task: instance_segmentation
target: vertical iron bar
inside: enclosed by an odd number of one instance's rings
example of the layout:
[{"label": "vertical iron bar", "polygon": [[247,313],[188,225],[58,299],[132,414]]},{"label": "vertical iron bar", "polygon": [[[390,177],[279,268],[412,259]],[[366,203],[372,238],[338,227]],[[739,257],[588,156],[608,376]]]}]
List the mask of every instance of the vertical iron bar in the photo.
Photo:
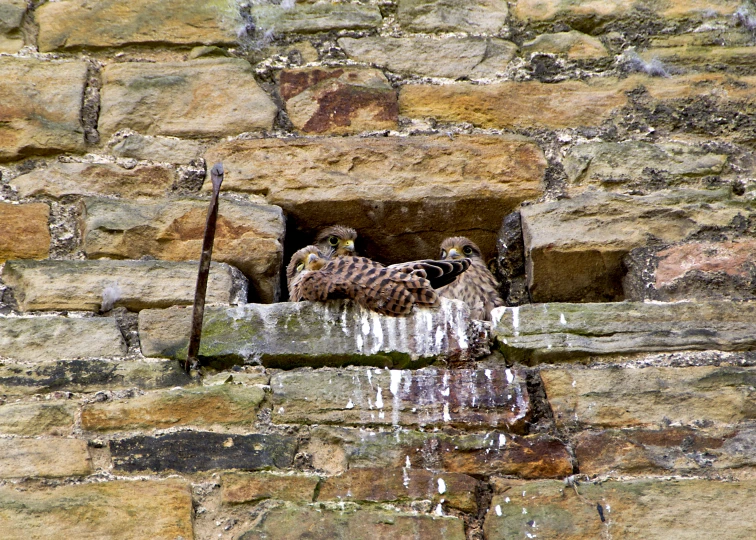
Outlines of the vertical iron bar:
[{"label": "vertical iron bar", "polygon": [[218,210],[218,200],[219,192],[223,179],[224,171],[222,163],[216,163],[211,170],[211,178],[213,189],[210,205],[208,212],[200,260],[193,307],[191,330],[186,362],[184,368],[189,373],[190,368],[198,365],[198,355],[200,344],[205,302],[209,272],[216,229]]}]

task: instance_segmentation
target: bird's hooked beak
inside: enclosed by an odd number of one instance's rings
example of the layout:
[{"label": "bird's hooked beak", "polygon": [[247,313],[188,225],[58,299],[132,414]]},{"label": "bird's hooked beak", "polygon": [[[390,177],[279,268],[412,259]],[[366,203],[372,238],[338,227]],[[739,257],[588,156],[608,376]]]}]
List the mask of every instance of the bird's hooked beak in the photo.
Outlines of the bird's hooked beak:
[{"label": "bird's hooked beak", "polygon": [[459,259],[463,258],[462,254],[456,249],[458,248],[451,248],[448,253],[447,257],[451,259]]},{"label": "bird's hooked beak", "polygon": [[355,245],[354,240],[350,239],[349,240],[345,240],[342,246],[343,249],[349,252],[355,253]]},{"label": "bird's hooked beak", "polygon": [[322,268],[324,264],[324,262],[318,254],[314,253],[310,253],[307,257],[305,264],[305,269],[312,271],[318,270]]}]

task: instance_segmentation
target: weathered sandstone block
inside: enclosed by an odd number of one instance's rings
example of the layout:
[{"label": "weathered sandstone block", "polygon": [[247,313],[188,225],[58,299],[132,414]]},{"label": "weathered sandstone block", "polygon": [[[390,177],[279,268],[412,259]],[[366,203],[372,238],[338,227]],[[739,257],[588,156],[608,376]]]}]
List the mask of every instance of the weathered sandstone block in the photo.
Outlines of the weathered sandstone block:
[{"label": "weathered sandstone block", "polygon": [[321,479],[317,475],[286,475],[267,472],[248,473],[244,472],[228,472],[221,475],[222,490],[221,495],[223,504],[230,504],[256,502],[266,499],[275,499],[301,503],[309,503],[314,501],[316,487]]},{"label": "weathered sandstone block", "polygon": [[348,469],[377,467],[392,468],[407,467],[419,469],[426,469],[479,476],[510,475],[525,478],[563,478],[571,474],[572,464],[569,452],[563,442],[547,435],[535,435],[521,436],[502,429],[483,433],[420,431],[404,429],[390,432],[332,426],[317,426],[310,430],[310,439],[304,450],[312,455],[314,466],[335,475]]},{"label": "weathered sandstone block", "polygon": [[662,191],[643,196],[630,196],[598,192],[586,192],[569,199],[530,205],[521,209],[529,289],[535,302],[567,301],[596,301],[622,299],[623,258],[632,249],[654,243],[679,241],[701,232],[738,227],[740,222],[754,215],[750,199],[734,197],[729,189],[715,191],[693,190]]},{"label": "weathered sandstone block", "polygon": [[497,427],[518,433],[522,432],[532,412],[524,372],[512,369],[454,370],[427,368],[416,370],[391,370],[347,368],[343,369],[300,370],[277,373],[271,378],[273,421],[278,423],[364,425],[454,426],[463,429],[472,429],[482,426]]},{"label": "weathered sandstone block", "polygon": [[0,114],[0,161],[5,161],[33,153],[48,153],[58,151],[79,152],[85,149],[84,130],[80,123],[80,114],[87,75],[87,63],[80,61],[45,61],[32,58],[7,57],[0,57],[0,100],[3,104]]},{"label": "weathered sandstone block", "polygon": [[14,178],[10,184],[17,189],[21,197],[45,195],[55,197],[70,195],[114,195],[127,198],[158,197],[165,195],[177,179],[176,171],[172,168],[160,166],[138,166],[132,169],[125,169],[114,164],[98,163],[56,163],[47,168],[40,168]]},{"label": "weathered sandstone block", "polygon": [[663,427],[669,425],[700,426],[729,426],[756,419],[754,403],[756,367],[730,367],[702,366],[697,367],[626,369],[613,368],[592,370],[578,368],[542,370],[541,374],[548,399],[554,413],[557,425],[564,427],[590,426],[607,428],[622,427]]},{"label": "weathered sandstone block", "polygon": [[201,157],[206,145],[200,142],[172,137],[142,135],[128,130],[124,130],[117,133],[111,141],[113,156],[131,158],[142,160],[149,160],[157,162],[174,163],[187,163]]},{"label": "weathered sandstone block", "polygon": [[743,509],[749,507],[756,493],[755,481],[730,482],[680,479],[676,480],[655,480],[641,479],[622,482],[582,483],[575,490],[560,481],[523,482],[502,479],[498,482],[484,528],[487,540],[502,540],[532,535],[541,538],[558,538],[566,540],[575,540],[614,535],[620,530],[625,538],[647,538],[655,536],[662,530],[665,537],[700,539],[710,536],[711,531],[702,530],[701,523],[728,524],[717,528],[717,537],[729,540],[749,538],[753,527],[752,520],[744,518]]},{"label": "weathered sandstone block", "polygon": [[201,59],[188,62],[142,63],[119,63],[107,65],[102,71],[101,111],[99,121],[99,131],[106,138],[120,129],[128,128],[149,135],[164,135],[190,138],[235,135],[244,132],[271,129],[278,108],[255,81],[252,67],[244,60],[224,58],[219,59]]},{"label": "weathered sandstone block", "polygon": [[[54,260],[39,261],[15,260],[6,262],[2,274],[3,281],[13,289],[14,297],[22,310],[106,310],[121,306],[133,311],[148,308],[163,308],[175,305],[191,305],[194,299],[197,275],[197,264],[152,260],[136,261],[100,260],[92,261],[70,260]],[[247,280],[238,270],[223,263],[213,263],[210,270],[206,303],[238,304],[247,301]]]},{"label": "weathered sandstone block", "polygon": [[[0,477],[4,478],[39,477],[51,477],[84,476],[93,473],[87,447],[87,442],[83,440],[61,438],[41,439],[1,438],[0,443]],[[3,494],[0,494],[0,509],[3,509]]]},{"label": "weathered sandstone block", "polygon": [[110,441],[110,448],[115,469],[130,472],[150,470],[157,472],[172,470],[179,472],[193,472],[217,469],[243,469],[250,470],[291,467],[297,445],[296,437],[273,434],[233,435],[225,433],[182,431],[153,437],[140,435],[125,439]]},{"label": "weathered sandstone block", "polygon": [[216,426],[250,425],[254,423],[256,415],[265,396],[262,387],[244,387],[240,385],[227,384],[223,385],[195,388],[188,387],[161,391],[155,391],[130,399],[88,404],[82,409],[81,422],[82,429],[90,431],[124,431],[142,429],[159,429],[171,427],[190,426],[209,428]]},{"label": "weathered sandstone block", "polygon": [[[215,363],[260,362],[267,367],[285,367],[360,364],[387,366],[423,365],[435,359],[468,358],[478,343],[479,338],[472,327],[468,308],[461,302],[442,299],[441,308],[415,308],[410,317],[389,317],[366,310],[348,301],[281,303],[269,305],[245,304],[233,308],[209,307],[205,310],[200,355]],[[185,357],[189,336],[183,329],[190,327],[191,308],[172,308],[167,310],[143,310],[139,316],[139,328],[142,352],[147,356]]]},{"label": "weathered sandstone block", "polygon": [[71,318],[54,316],[42,317],[0,317],[0,357],[7,357],[19,360],[36,362],[45,360],[122,356],[127,352],[126,343],[113,318]]},{"label": "weathered sandstone block", "polygon": [[495,34],[501,29],[505,22],[509,13],[507,1],[501,0],[399,0],[398,4],[397,19],[402,27],[412,32],[468,32],[474,34]]},{"label": "weathered sandstone block", "polygon": [[42,259],[48,256],[51,240],[48,224],[50,209],[48,205],[43,203],[17,204],[17,205],[0,202],[0,263],[14,258]]},{"label": "weathered sandstone block", "polygon": [[435,508],[439,504],[442,509],[453,508],[466,512],[477,512],[477,502],[476,498],[477,482],[473,477],[458,473],[437,473],[424,469],[414,469],[406,467],[393,469],[377,468],[363,468],[351,469],[338,476],[326,478],[323,482],[316,501],[387,502],[397,502],[411,500],[430,500]]},{"label": "weathered sandstone block", "polygon": [[4,536],[9,540],[22,540],[32,538],[107,538],[115,540],[126,540],[136,538],[148,538],[158,540],[174,540],[179,537],[187,539],[193,537],[191,489],[186,483],[172,480],[149,480],[98,482],[34,490],[18,488],[10,485],[0,488],[0,506],[4,519]]},{"label": "weathered sandstone block", "polygon": [[732,351],[752,349],[756,343],[756,303],[721,302],[638,303],[632,302],[581,304],[566,304],[559,303],[495,309],[493,313],[494,327],[493,333],[501,350],[511,358],[529,362],[549,361],[590,356],[644,352],[686,350],[711,350]]},{"label": "weathered sandstone block", "polygon": [[30,395],[59,391],[88,392],[106,389],[137,388],[145,390],[157,388],[165,388],[186,385],[192,381],[175,360],[125,361],[113,361],[88,359],[57,362],[38,362],[32,365],[25,363],[4,363],[0,368],[0,392],[7,395]]},{"label": "weathered sandstone block", "polygon": [[745,470],[753,470],[756,465],[756,456],[752,451],[756,442],[756,426],[751,423],[732,428],[702,430],[682,427],[665,427],[658,429],[617,429],[581,432],[576,436],[575,451],[581,473],[590,475],[607,474],[627,474],[631,475],[648,474],[679,474],[684,473],[703,474],[713,471],[728,471],[736,475]]},{"label": "weathered sandstone block", "polygon": [[572,60],[592,60],[607,57],[610,53],[599,39],[577,31],[573,30],[568,32],[561,32],[549,34],[542,34],[530,41],[523,44],[522,49],[524,53],[541,53],[565,55]]},{"label": "weathered sandstone block", "polygon": [[733,299],[738,300],[756,300],[756,240],[745,239],[732,242],[687,242],[679,244],[632,249],[624,261],[628,271],[623,280],[623,289],[627,298],[637,301],[651,300],[664,301]]},{"label": "weathered sandstone block", "polygon": [[295,128],[305,133],[348,134],[377,130],[396,129],[398,125],[398,109],[396,92],[391,86],[383,73],[377,70],[351,67],[327,69],[318,67],[282,71],[279,77],[280,94],[286,105],[286,110]]},{"label": "weathered sandstone block", "polygon": [[27,2],[24,0],[4,0],[0,7],[0,53],[16,53],[23,45],[23,39],[21,33],[21,26],[23,18],[27,8]]},{"label": "weathered sandstone block", "polygon": [[[81,203],[80,229],[82,233],[82,248],[90,258],[117,258],[138,259],[146,255],[173,261],[199,260],[207,213],[208,201],[198,199],[183,199],[151,202],[145,201],[136,202],[99,198],[85,198]],[[279,207],[225,199],[219,202],[219,213],[213,253],[213,260],[237,266],[251,280],[255,293],[264,303],[278,300],[280,287],[279,274],[283,253],[284,219]]]},{"label": "weathered sandstone block", "polygon": [[347,538],[357,540],[465,540],[463,523],[461,519],[450,517],[438,517],[375,509],[360,509],[356,505],[344,503],[321,507],[286,504],[265,511],[264,518],[256,521],[255,525],[244,533],[240,538],[249,539],[265,538],[271,540],[286,540],[305,537],[313,531],[317,531],[318,538]]},{"label": "weathered sandstone block", "polygon": [[466,234],[488,254],[494,253],[497,232],[504,217],[524,200],[537,198],[542,194],[546,163],[542,150],[531,140],[512,136],[458,135],[453,140],[446,136],[430,136],[363,138],[268,139],[225,142],[211,148],[205,156],[208,163],[223,162],[226,169],[224,189],[265,194],[267,201],[280,206],[310,238],[323,227],[337,223],[355,227],[366,243],[369,256],[388,263],[438,256],[440,241],[449,236]]},{"label": "weathered sandstone block", "polygon": [[375,28],[381,24],[382,18],[378,7],[371,5],[336,3],[297,3],[289,9],[279,5],[253,5],[250,11],[257,28],[264,31],[272,31],[276,33],[309,33],[326,32],[334,30],[359,30]]},{"label": "weathered sandstone block", "polygon": [[452,78],[479,78],[490,77],[504,70],[517,51],[517,46],[509,41],[493,38],[452,38],[440,40],[416,37],[394,38],[377,36],[358,39],[350,38],[341,38],[338,42],[350,59],[385,67],[394,72],[402,74]]},{"label": "weathered sandstone block", "polygon": [[42,52],[70,49],[111,47],[134,44],[148,44],[159,43],[173,45],[204,44],[234,44],[237,40],[236,30],[242,23],[236,4],[222,0],[191,2],[180,0],[138,0],[125,3],[114,0],[108,0],[92,3],[85,0],[65,0],[43,4],[36,12],[36,18],[39,24],[39,47]]},{"label": "weathered sandstone block", "polygon": [[74,415],[78,407],[74,402],[56,401],[52,402],[21,402],[5,403],[2,408],[2,415],[0,415],[0,433],[29,436],[46,435],[71,435],[74,423]]}]

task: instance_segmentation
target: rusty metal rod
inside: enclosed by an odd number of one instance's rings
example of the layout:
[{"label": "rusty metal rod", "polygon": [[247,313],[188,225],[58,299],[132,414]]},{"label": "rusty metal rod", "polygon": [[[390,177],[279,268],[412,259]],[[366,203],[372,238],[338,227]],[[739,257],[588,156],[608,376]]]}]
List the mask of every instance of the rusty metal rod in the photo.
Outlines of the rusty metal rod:
[{"label": "rusty metal rod", "polygon": [[215,235],[218,211],[218,198],[224,172],[222,163],[216,163],[211,170],[211,178],[213,189],[210,205],[208,212],[200,260],[193,307],[191,330],[187,355],[184,369],[188,373],[190,368],[198,365],[198,355],[200,344],[208,279]]}]

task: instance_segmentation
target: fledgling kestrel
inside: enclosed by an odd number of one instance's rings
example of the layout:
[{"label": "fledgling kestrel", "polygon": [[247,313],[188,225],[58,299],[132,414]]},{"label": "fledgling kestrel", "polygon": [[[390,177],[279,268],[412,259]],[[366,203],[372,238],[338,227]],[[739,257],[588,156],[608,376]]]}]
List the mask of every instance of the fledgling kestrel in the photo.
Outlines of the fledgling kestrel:
[{"label": "fledgling kestrel", "polygon": [[288,289],[291,301],[324,301],[335,298],[351,298],[364,307],[385,315],[408,315],[415,304],[426,306],[438,306],[439,298],[433,286],[434,281],[438,283],[447,282],[469,267],[470,261],[465,259],[454,261],[416,261],[412,263],[413,267],[398,268],[386,267],[367,258],[347,256],[330,258],[320,252],[316,246],[307,246],[294,254],[287,268]]},{"label": "fledgling kestrel", "polygon": [[335,225],[322,230],[318,234],[315,240],[315,245],[319,248],[322,253],[327,253],[332,250],[334,255],[338,257],[343,256],[357,256],[355,244],[358,235],[355,229],[339,225]]},{"label": "fledgling kestrel", "polygon": [[491,320],[491,311],[496,307],[503,306],[504,302],[499,293],[497,281],[486,265],[482,257],[481,252],[477,245],[465,237],[452,237],[444,240],[441,245],[441,260],[456,260],[468,257],[471,261],[471,266],[467,271],[457,277],[453,282],[437,291],[439,295],[446,298],[462,300],[470,307],[472,319]]}]

